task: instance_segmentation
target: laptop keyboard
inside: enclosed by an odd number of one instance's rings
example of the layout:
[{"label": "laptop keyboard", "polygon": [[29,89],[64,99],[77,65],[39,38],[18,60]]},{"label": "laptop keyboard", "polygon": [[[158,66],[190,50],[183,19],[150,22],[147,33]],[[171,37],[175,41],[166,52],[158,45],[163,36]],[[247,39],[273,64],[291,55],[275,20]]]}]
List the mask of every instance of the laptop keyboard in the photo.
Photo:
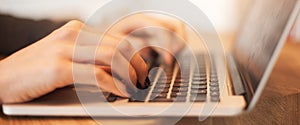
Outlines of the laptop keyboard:
[{"label": "laptop keyboard", "polygon": [[[136,95],[133,95],[129,100],[129,102],[150,102],[148,103],[157,102],[204,102],[208,101],[215,102],[220,102],[219,83],[217,73],[215,67],[214,69],[214,64],[213,59],[210,63],[209,67],[208,67],[206,59],[204,55],[197,55],[197,66],[191,59],[187,57],[180,59],[172,65],[161,65],[159,70],[156,71],[149,75],[153,78],[153,80],[150,86],[147,90],[139,90]],[[107,97],[107,101],[112,102],[118,98],[112,94]]]}]

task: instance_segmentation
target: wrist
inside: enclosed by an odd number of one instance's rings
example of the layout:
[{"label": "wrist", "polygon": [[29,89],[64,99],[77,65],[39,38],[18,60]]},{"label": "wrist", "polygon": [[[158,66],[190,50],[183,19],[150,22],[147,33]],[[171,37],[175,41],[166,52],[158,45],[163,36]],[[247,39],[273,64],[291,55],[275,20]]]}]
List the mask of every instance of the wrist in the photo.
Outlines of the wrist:
[{"label": "wrist", "polygon": [[10,81],[9,83],[10,80],[8,71],[7,73],[7,68],[9,68],[9,66],[6,66],[4,60],[0,60],[0,103],[1,105],[4,101],[5,95],[6,97],[8,93],[7,92],[9,91],[10,83],[9,85]]},{"label": "wrist", "polygon": [[3,62],[0,58],[0,89],[1,87],[0,96],[0,104],[4,103],[3,102],[3,96],[2,98],[3,94],[3,90],[1,89],[5,89],[3,85],[4,84],[5,84],[4,78],[2,73],[3,73],[2,69],[3,71],[3,64],[2,64]]}]

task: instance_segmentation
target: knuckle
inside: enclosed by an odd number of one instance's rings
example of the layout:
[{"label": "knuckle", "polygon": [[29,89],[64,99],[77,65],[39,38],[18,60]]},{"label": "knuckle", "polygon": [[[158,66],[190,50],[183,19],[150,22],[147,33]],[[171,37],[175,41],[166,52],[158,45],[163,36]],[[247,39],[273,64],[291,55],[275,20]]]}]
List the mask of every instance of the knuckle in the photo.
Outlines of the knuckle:
[{"label": "knuckle", "polygon": [[133,67],[129,65],[129,70],[130,68],[129,73],[133,84],[134,82],[134,85],[137,81],[137,76],[136,72]]},{"label": "knuckle", "polygon": [[124,41],[119,43],[119,47],[118,48],[123,51],[126,52],[131,52],[132,48],[131,43],[130,45],[129,41],[125,40]]},{"label": "knuckle", "polygon": [[96,74],[94,75],[98,77],[97,78],[98,82],[103,82],[106,76],[104,75],[102,70],[98,68],[95,68],[94,73]]},{"label": "knuckle", "polygon": [[[99,68],[95,68],[94,73],[94,74],[96,77],[96,81],[97,83],[100,87],[105,89],[106,84],[105,86],[105,84],[110,82],[111,76],[101,69]],[[107,91],[109,91],[108,89]]]},{"label": "knuckle", "polygon": [[98,52],[97,56],[98,54],[99,58],[103,58],[103,60],[111,61],[113,57],[114,53],[114,49],[111,47],[102,47],[98,48],[101,49],[100,52]]},{"label": "knuckle", "polygon": [[58,30],[54,33],[54,34],[57,39],[63,39],[72,38],[76,38],[77,34],[78,36],[79,30],[70,28],[63,28]]},{"label": "knuckle", "polygon": [[53,38],[60,39],[72,38],[76,38],[76,37],[79,33],[80,30],[83,25],[83,23],[79,21],[75,20],[71,20],[73,21],[70,21],[66,24],[60,28],[55,30],[56,31],[53,31],[51,35],[55,37]]},{"label": "knuckle", "polygon": [[83,26],[83,23],[80,21],[76,20],[72,20],[70,21],[65,25],[68,26],[78,28]]}]

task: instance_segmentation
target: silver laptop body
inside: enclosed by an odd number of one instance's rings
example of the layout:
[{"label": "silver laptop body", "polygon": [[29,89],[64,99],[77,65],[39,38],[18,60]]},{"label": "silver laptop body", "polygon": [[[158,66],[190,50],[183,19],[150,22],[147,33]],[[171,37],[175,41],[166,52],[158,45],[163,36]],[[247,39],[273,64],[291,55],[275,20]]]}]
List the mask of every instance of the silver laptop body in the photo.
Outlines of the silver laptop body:
[{"label": "silver laptop body", "polygon": [[[144,96],[128,99],[117,97],[110,93],[104,92],[102,97],[97,96],[99,89],[94,86],[75,84],[75,86],[69,86],[55,91],[42,97],[29,102],[17,104],[3,104],[3,112],[7,115],[46,116],[130,116],[202,116],[225,116],[236,115],[254,107],[259,98],[271,72],[282,47],[286,39],[299,10],[299,2],[296,0],[279,0],[275,2],[272,0],[257,0],[252,2],[249,13],[244,20],[238,33],[235,43],[231,52],[227,54],[226,59],[226,82],[219,82],[220,74],[214,65],[214,60],[211,54],[195,53],[195,61],[188,60],[192,58],[183,58],[172,65],[167,66],[162,64],[156,66],[161,68],[150,74],[152,80],[152,84],[146,93],[139,93]],[[179,58],[189,56],[182,54]],[[191,35],[190,43],[194,42]],[[76,95],[81,94],[80,98]],[[183,65],[180,68],[179,64]]]}]

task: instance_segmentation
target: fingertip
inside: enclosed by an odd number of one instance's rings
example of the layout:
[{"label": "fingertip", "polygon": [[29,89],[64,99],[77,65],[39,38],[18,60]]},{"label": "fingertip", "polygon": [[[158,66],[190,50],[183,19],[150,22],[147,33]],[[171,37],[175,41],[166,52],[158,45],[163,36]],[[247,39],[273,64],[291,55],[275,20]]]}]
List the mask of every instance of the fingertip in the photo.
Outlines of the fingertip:
[{"label": "fingertip", "polygon": [[166,64],[171,64],[173,60],[172,57],[172,55],[171,54],[166,52],[165,54],[164,52],[163,59],[164,60]]},{"label": "fingertip", "polygon": [[147,89],[150,85],[150,81],[149,77],[146,77],[144,81],[143,79],[143,82],[137,82],[136,88],[137,87],[139,89]]}]

